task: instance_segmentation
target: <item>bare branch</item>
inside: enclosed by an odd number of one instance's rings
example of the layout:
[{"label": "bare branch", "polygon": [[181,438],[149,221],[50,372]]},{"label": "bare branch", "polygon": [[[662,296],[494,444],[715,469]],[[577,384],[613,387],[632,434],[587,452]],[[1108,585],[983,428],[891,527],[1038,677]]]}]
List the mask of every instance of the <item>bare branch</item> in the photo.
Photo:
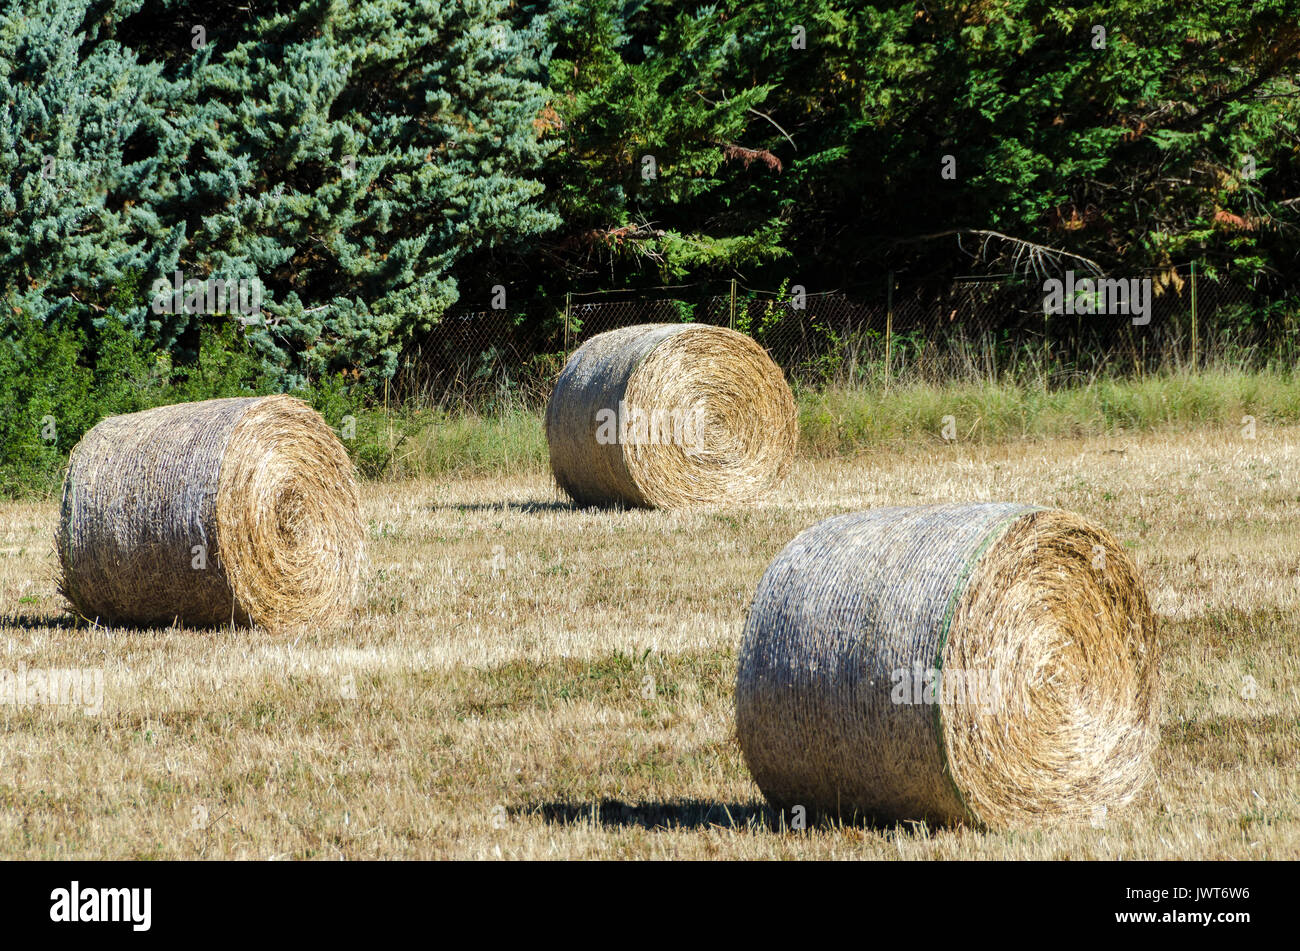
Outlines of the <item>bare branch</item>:
[{"label": "bare branch", "polygon": [[[770,116],[752,107],[747,107],[747,112],[764,119],[773,125],[790,144],[795,151],[797,151],[797,147],[791,136]],[[719,103],[710,100],[697,90],[695,90],[696,95],[708,104],[712,106],[717,107]]]},{"label": "bare branch", "polygon": [[1013,261],[1013,270],[1018,267],[1023,255],[1028,269],[1032,269],[1036,277],[1048,273],[1050,266],[1061,269],[1060,259],[1069,259],[1083,264],[1094,274],[1099,276],[1104,273],[1101,267],[1094,261],[1081,255],[986,229],[951,229],[946,231],[895,239],[895,243],[912,243],[952,236],[958,236],[958,246],[967,254],[960,240],[963,235],[972,235],[983,238],[979,255],[971,256],[982,257],[986,254],[989,243],[994,239],[1012,245],[1016,252]]}]

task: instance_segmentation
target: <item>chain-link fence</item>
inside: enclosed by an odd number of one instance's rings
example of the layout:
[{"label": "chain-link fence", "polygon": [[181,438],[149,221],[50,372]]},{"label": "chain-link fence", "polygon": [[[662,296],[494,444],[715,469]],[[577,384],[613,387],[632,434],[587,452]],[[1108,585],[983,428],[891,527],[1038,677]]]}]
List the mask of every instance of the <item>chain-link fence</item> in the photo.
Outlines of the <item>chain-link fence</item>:
[{"label": "chain-link fence", "polygon": [[568,354],[594,334],[637,323],[692,321],[731,327],[755,337],[794,382],[805,385],[886,385],[917,380],[948,381],[1018,375],[1060,384],[1105,373],[1143,373],[1163,367],[1201,366],[1211,361],[1259,364],[1271,359],[1295,361],[1300,351],[1300,299],[1274,298],[1242,284],[1210,279],[1189,265],[1104,284],[1084,284],[1087,274],[1061,280],[1059,306],[1054,306],[1045,282],[986,277],[958,280],[945,287],[903,287],[883,278],[876,293],[808,293],[797,287],[766,293],[732,285],[726,293],[701,296],[633,297],[626,292],[566,298],[564,304],[537,312],[524,308],[450,314],[405,350],[396,383],[398,397],[428,403],[542,402]]}]

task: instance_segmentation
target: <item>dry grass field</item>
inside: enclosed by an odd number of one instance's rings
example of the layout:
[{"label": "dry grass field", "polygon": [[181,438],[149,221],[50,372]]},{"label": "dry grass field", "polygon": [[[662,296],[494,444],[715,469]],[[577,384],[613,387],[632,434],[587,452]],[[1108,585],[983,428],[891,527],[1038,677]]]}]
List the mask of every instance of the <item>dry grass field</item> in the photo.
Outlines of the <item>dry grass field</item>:
[{"label": "dry grass field", "polygon": [[[102,711],[48,704],[0,704],[0,856],[7,858],[1064,858],[1300,858],[1300,427],[1260,427],[1253,439],[1234,428],[951,446],[938,441],[846,459],[801,461],[781,490],[756,508],[689,513],[573,510],[558,497],[545,471],[508,477],[368,484],[362,489],[370,539],[364,603],[350,624],[275,637],[258,630],[107,630],[67,619],[54,585],[54,504],[8,503],[0,509],[0,669],[96,668],[103,671]],[[798,530],[830,514],[876,506],[991,498],[1039,503],[1075,510],[1113,530],[1133,552],[1146,577],[1164,640],[1166,696],[1156,781],[1136,805],[1073,828],[989,834],[966,828],[840,826],[786,832],[765,808],[745,770],[734,735],[731,687],[747,601],[768,561]]]}]

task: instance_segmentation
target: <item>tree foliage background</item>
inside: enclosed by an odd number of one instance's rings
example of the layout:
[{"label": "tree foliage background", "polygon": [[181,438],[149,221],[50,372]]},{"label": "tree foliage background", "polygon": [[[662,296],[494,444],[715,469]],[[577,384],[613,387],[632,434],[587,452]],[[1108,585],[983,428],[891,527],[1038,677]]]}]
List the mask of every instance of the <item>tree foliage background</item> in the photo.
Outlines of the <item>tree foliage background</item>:
[{"label": "tree foliage background", "polygon": [[[1118,274],[1190,261],[1259,286],[1291,288],[1300,269],[1300,0],[1118,0],[1074,4],[1024,0],[853,3],[828,0],[719,0],[708,5],[655,0],[8,0],[0,21],[0,336],[14,341],[24,320],[97,339],[109,325],[184,363],[199,355],[203,330],[230,316],[155,312],[149,288],[161,277],[260,279],[265,319],[238,329],[268,369],[291,384],[343,369],[376,380],[392,373],[402,343],[458,306],[482,309],[496,284],[518,299],[558,302],[566,291],[741,279],[750,285],[848,288],[876,282],[887,268],[910,280],[942,282],[973,267],[1012,269],[1022,240],[1070,252]],[[959,236],[977,230],[1007,237],[959,246],[983,252],[975,262],[958,250]],[[940,175],[948,155],[956,177]]]}]

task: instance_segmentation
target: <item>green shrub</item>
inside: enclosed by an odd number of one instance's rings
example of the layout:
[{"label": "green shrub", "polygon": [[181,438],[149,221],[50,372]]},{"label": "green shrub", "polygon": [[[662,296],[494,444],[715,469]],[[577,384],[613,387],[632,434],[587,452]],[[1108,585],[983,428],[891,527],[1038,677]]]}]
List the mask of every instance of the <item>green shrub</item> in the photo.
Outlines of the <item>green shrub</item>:
[{"label": "green shrub", "polygon": [[56,482],[58,470],[71,447],[95,418],[93,372],[78,362],[85,344],[79,331],[63,328],[48,331],[23,311],[0,319],[0,403],[5,408],[0,417],[0,495],[7,497],[34,492],[48,492]]},{"label": "green shrub", "polygon": [[[143,347],[134,335],[115,318],[104,318],[88,332],[80,330],[80,315],[70,311],[46,327],[25,311],[9,310],[0,319],[0,403],[6,410],[0,417],[0,497],[46,496],[57,490],[68,453],[87,429],[105,417],[178,402],[266,394],[281,391],[275,374],[267,369],[234,323],[203,329],[196,358],[188,364],[174,365],[168,353]],[[364,406],[365,389],[335,373],[290,391],[316,408],[355,454],[358,441],[349,437]]]}]

